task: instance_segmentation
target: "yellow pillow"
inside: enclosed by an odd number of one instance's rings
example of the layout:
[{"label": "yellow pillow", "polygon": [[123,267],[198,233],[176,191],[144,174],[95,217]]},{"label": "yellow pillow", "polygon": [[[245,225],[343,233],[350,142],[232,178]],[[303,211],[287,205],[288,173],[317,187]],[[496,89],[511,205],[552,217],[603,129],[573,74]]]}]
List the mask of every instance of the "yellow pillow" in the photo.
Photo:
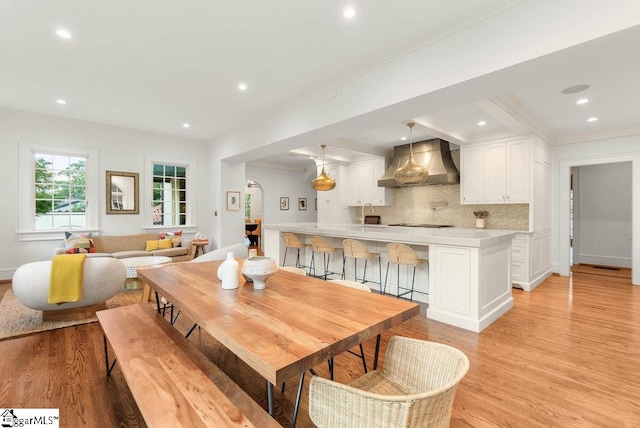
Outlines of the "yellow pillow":
[{"label": "yellow pillow", "polygon": [[160,249],[167,249],[172,248],[172,240],[168,239],[164,239],[166,240],[154,240],[146,241],[146,251],[152,251]]}]

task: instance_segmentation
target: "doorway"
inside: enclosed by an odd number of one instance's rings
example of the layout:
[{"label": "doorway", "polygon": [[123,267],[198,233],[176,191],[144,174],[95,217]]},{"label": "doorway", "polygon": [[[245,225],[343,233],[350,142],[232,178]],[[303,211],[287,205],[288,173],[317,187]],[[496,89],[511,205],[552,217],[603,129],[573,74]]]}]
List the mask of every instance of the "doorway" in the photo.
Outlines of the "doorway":
[{"label": "doorway", "polygon": [[633,232],[632,223],[632,161],[575,166],[570,168],[569,211],[569,264],[572,273],[585,273],[595,275],[620,277],[631,279],[632,255],[632,244],[631,237]]},{"label": "doorway", "polygon": [[248,180],[246,184],[244,205],[246,226],[245,229],[245,243],[249,249],[256,249],[259,256],[262,255],[262,230],[263,208],[263,191],[259,183],[253,180]]}]

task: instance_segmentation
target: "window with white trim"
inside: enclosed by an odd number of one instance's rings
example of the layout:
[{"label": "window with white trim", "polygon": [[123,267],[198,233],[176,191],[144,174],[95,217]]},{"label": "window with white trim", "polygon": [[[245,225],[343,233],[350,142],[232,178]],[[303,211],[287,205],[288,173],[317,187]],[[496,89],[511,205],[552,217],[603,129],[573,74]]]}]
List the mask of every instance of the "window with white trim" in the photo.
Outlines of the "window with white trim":
[{"label": "window with white trim", "polygon": [[151,224],[156,227],[189,226],[193,225],[194,217],[191,207],[191,201],[195,200],[194,176],[195,176],[195,163],[181,160],[147,157],[148,179],[147,186],[151,209],[151,213],[147,214]]},{"label": "window with white trim", "polygon": [[97,152],[89,150],[74,148],[21,143],[20,162],[20,199],[21,214],[20,219],[21,232],[40,232],[76,229],[84,230],[96,228],[97,223],[97,206],[89,202],[98,200],[92,192],[97,192]]}]

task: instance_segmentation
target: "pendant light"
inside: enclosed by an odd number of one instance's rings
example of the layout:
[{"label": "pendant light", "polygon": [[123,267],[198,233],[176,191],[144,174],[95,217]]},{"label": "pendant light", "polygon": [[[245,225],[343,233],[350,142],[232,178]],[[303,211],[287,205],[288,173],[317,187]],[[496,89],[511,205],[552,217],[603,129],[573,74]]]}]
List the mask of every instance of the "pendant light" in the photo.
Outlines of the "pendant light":
[{"label": "pendant light", "polygon": [[414,159],[412,147],[412,130],[415,124],[416,123],[410,122],[406,125],[410,128],[410,144],[409,142],[410,149],[409,158],[406,163],[395,171],[394,178],[399,184],[416,184],[425,181],[429,175],[427,168],[418,164]]},{"label": "pendant light", "polygon": [[325,171],[325,163],[324,156],[326,145],[321,145],[323,152],[322,170],[320,175],[314,179],[311,183],[312,188],[318,191],[328,191],[334,189],[336,186],[336,181],[329,176]]}]

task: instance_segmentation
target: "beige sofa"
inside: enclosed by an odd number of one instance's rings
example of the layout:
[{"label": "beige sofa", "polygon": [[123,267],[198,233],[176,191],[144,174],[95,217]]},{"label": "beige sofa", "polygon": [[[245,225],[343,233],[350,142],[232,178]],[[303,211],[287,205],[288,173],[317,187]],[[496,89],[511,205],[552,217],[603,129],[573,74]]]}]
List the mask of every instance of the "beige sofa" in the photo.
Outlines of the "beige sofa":
[{"label": "beige sofa", "polygon": [[[147,256],[167,256],[172,258],[172,262],[187,261],[193,259],[193,248],[191,240],[182,239],[181,246],[165,249],[159,249],[150,251],[146,251],[147,241],[153,241],[161,239],[159,233],[142,233],[144,234],[124,235],[105,235],[92,237],[94,244],[95,252],[87,254],[90,257],[100,257],[109,256],[120,259],[125,258]],[[64,254],[66,251],[64,247],[60,247],[55,249],[55,254]]]}]

